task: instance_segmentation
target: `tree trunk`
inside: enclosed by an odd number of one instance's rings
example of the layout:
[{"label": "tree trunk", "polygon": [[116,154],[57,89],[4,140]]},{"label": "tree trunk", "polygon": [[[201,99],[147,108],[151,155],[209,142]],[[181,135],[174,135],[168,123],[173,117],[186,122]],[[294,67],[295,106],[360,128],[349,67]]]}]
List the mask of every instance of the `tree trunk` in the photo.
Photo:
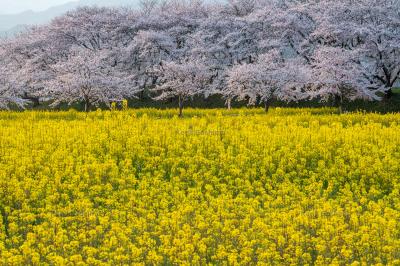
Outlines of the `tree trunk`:
[{"label": "tree trunk", "polygon": [[392,98],[393,94],[392,88],[390,88],[385,92],[384,99],[385,100],[390,100]]},{"label": "tree trunk", "polygon": [[266,113],[268,113],[271,105],[273,101],[272,99],[267,99],[269,100],[264,101],[264,109]]},{"label": "tree trunk", "polygon": [[268,102],[264,102],[264,109],[267,114],[269,111],[269,109],[270,107]]},{"label": "tree trunk", "polygon": [[31,100],[33,104],[33,108],[38,107],[40,104],[39,98],[35,97],[34,97],[29,100]]},{"label": "tree trunk", "polygon": [[179,117],[183,117],[183,97],[181,96],[179,96]]},{"label": "tree trunk", "polygon": [[226,102],[227,105],[227,109],[230,110],[232,109],[231,104],[231,98],[229,97]]},{"label": "tree trunk", "polygon": [[342,105],[340,105],[338,106],[339,114],[342,114],[343,113],[343,109]]},{"label": "tree trunk", "polygon": [[343,99],[341,95],[335,95],[335,104],[338,109],[339,113],[342,114],[343,112]]},{"label": "tree trunk", "polygon": [[84,104],[84,108],[85,112],[89,112],[90,110],[90,101],[87,99],[85,99]]}]

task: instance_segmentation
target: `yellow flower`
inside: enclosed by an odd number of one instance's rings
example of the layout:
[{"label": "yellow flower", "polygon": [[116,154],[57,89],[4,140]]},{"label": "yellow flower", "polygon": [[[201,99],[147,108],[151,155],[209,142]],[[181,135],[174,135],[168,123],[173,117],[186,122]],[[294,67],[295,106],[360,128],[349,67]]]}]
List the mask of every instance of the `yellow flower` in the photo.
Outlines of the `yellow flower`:
[{"label": "yellow flower", "polygon": [[186,110],[185,118],[174,117],[175,110],[129,110],[124,100],[121,112],[101,111],[86,114],[77,112],[0,112],[0,265],[30,265],[34,264],[77,265],[256,265],[398,265],[400,258],[399,226],[400,214],[400,152],[400,114],[355,114],[334,115],[331,109],[274,109],[266,116],[262,109],[218,110]]}]

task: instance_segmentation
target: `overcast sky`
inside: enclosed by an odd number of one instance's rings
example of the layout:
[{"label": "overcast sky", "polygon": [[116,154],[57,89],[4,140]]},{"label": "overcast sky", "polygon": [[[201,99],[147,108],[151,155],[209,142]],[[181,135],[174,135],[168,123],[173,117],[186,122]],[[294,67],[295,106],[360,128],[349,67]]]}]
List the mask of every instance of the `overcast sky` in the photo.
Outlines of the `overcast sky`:
[{"label": "overcast sky", "polygon": [[19,13],[24,11],[29,10],[39,11],[44,10],[50,7],[55,6],[69,2],[76,1],[74,0],[10,0],[0,0],[0,14],[8,14]]}]

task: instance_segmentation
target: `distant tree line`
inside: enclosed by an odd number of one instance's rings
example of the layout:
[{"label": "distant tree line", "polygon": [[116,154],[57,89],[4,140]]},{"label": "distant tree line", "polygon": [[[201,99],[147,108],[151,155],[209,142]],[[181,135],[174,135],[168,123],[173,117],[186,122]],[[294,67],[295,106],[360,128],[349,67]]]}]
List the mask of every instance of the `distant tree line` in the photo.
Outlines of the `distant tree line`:
[{"label": "distant tree line", "polygon": [[267,111],[273,100],[292,102],[316,99],[322,102],[332,98],[339,104],[345,100],[383,100],[391,97],[393,85],[400,79],[400,0],[231,0],[226,3],[207,3],[200,0],[189,1],[169,0],[165,1],[143,0],[139,9],[86,7],[76,9],[56,18],[46,25],[33,27],[17,36],[0,40],[0,108],[6,109],[12,106],[25,107],[27,103],[37,105],[44,101],[50,102],[52,107],[82,102],[86,111],[94,107],[137,97],[146,90],[156,100],[177,99],[181,115],[185,101],[196,96],[221,95],[229,109],[233,101],[247,101],[249,105],[262,103]]}]

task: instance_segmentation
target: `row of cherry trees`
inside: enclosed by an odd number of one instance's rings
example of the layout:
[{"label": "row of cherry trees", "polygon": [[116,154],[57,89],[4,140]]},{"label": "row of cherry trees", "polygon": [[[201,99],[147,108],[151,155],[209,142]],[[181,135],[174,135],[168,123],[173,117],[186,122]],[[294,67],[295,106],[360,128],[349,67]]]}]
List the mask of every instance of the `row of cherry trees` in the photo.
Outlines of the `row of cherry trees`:
[{"label": "row of cherry trees", "polygon": [[316,98],[322,100],[333,98],[339,101],[361,98],[372,100],[391,96],[391,89],[400,76],[400,1],[393,0],[231,0],[227,3],[209,4],[200,0],[186,1],[173,0],[169,1],[143,0],[139,10],[103,8],[80,8],[55,19],[47,25],[34,27],[26,32],[0,42],[0,108],[6,108],[13,104],[22,107],[28,102],[50,101],[55,106],[64,103],[84,102],[86,111],[92,106],[116,102],[135,97],[142,91],[149,90],[156,100],[178,99],[181,112],[184,101],[193,96],[218,94],[225,98],[228,106],[235,100],[247,100],[249,104],[264,103],[267,111],[272,100],[295,101]]}]

